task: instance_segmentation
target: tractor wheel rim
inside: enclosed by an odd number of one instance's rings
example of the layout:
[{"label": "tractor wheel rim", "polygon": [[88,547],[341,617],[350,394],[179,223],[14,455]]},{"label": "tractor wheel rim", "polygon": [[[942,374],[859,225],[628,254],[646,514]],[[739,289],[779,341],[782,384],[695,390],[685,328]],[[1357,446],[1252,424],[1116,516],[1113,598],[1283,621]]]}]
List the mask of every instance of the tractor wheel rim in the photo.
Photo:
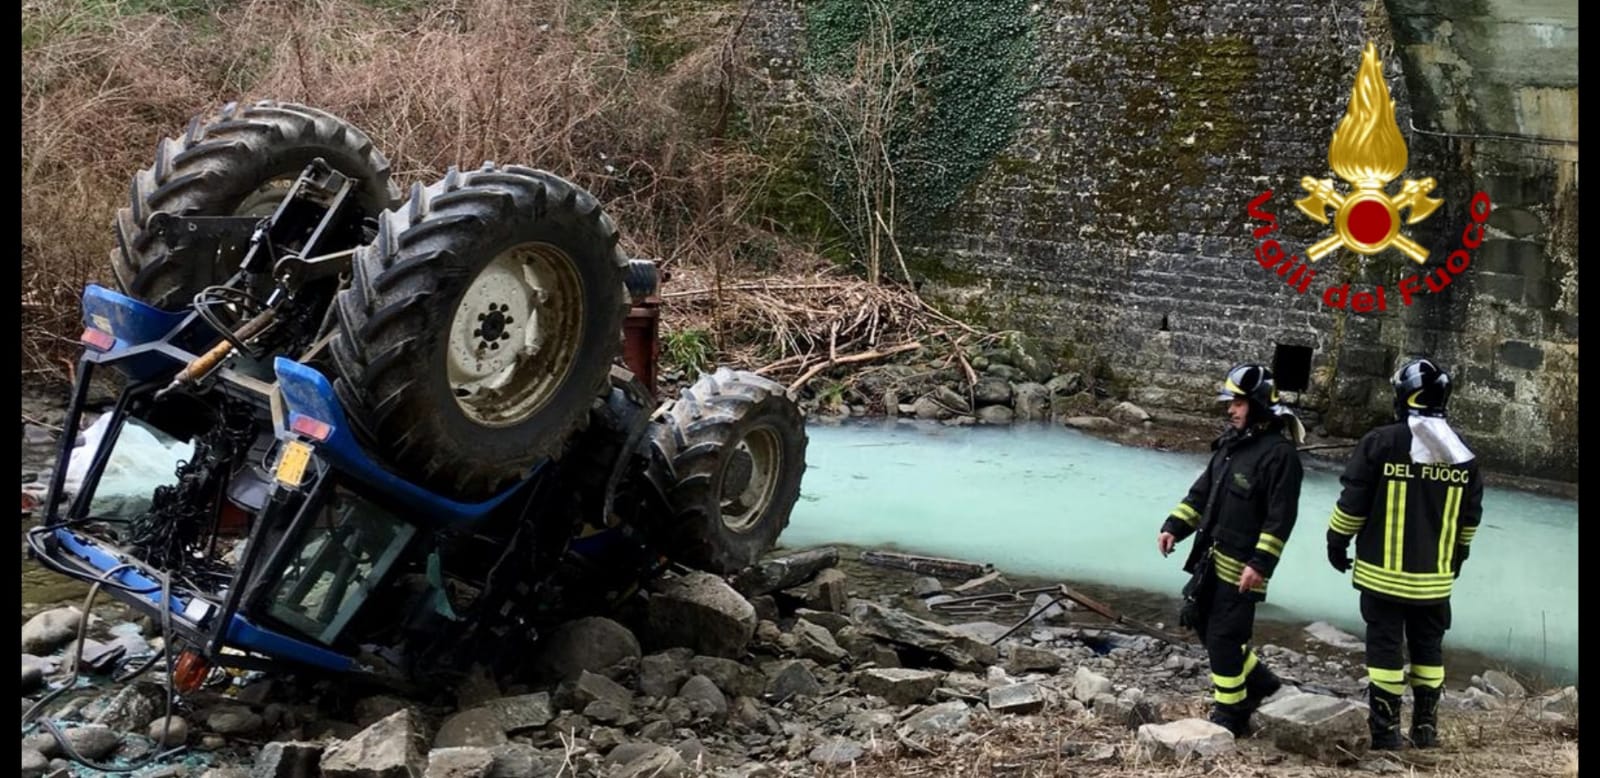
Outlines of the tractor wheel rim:
[{"label": "tractor wheel rim", "polygon": [[459,408],[472,420],[487,427],[502,427],[522,423],[544,407],[563,384],[574,363],[581,336],[583,301],[575,263],[569,255],[550,244],[526,243],[504,251],[482,269],[464,292],[451,323],[446,357],[449,382]]},{"label": "tractor wheel rim", "polygon": [[749,477],[740,484],[729,483],[724,477],[721,510],[723,524],[732,532],[747,532],[759,524],[769,509],[776,491],[783,464],[783,456],[778,436],[774,430],[766,427],[758,427],[747,433],[735,446],[733,453],[724,464],[725,469],[738,456],[747,456],[750,463]]}]

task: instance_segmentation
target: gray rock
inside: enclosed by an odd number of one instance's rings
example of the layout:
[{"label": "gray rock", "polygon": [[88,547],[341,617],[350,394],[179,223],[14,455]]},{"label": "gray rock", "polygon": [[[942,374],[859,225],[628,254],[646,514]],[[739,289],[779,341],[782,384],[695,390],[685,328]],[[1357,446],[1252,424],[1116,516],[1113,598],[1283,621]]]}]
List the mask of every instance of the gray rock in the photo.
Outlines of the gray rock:
[{"label": "gray rock", "polygon": [[967,397],[946,386],[939,386],[930,394],[934,401],[956,414],[970,414],[972,409]]},{"label": "gray rock", "polygon": [[1079,666],[1075,675],[1072,696],[1081,702],[1088,702],[1094,699],[1097,695],[1110,693],[1112,689],[1112,682],[1103,676],[1096,673],[1083,666]]},{"label": "gray rock", "polygon": [[1011,408],[1003,405],[990,405],[979,409],[977,416],[979,424],[993,426],[1004,426],[1012,423],[1015,415]]},{"label": "gray rock", "polygon": [[219,767],[208,769],[205,773],[201,774],[201,778],[250,778],[249,772],[246,768],[240,767]]},{"label": "gray rock", "polygon": [[28,656],[24,654],[21,670],[21,694],[29,694],[43,685],[45,673],[42,663],[28,661]]},{"label": "gray rock", "polygon": [[728,703],[725,696],[712,680],[702,675],[694,675],[683,684],[678,695],[697,716],[715,721],[725,720],[729,710]]},{"label": "gray rock", "polygon": [[935,671],[895,668],[864,670],[856,676],[856,686],[864,693],[882,698],[891,705],[899,707],[928,700],[944,675]]},{"label": "gray rock", "polygon": [[67,741],[77,753],[90,760],[98,760],[107,755],[117,748],[121,740],[120,736],[108,727],[100,724],[91,724],[68,729],[63,733]]},{"label": "gray rock", "polygon": [[672,696],[690,675],[690,662],[694,657],[693,650],[686,648],[674,648],[644,656],[640,661],[638,684],[640,692],[651,697],[663,698]]},{"label": "gray rock", "polygon": [[1022,645],[1011,646],[1005,666],[1007,672],[1020,675],[1031,672],[1041,672],[1054,673],[1062,667],[1063,662],[1060,656],[1051,651]]},{"label": "gray rock", "polygon": [[81,612],[78,608],[69,606],[47,610],[36,615],[23,624],[21,631],[21,649],[23,653],[38,655],[49,654],[72,640],[77,634],[82,616]]},{"label": "gray rock", "polygon": [[690,670],[695,674],[706,676],[726,695],[736,697],[740,696],[753,697],[761,695],[767,687],[768,678],[760,671],[733,660],[717,657],[696,656],[690,662]]},{"label": "gray rock", "polygon": [[490,747],[500,745],[508,742],[501,720],[494,711],[484,708],[476,708],[452,714],[443,721],[433,740],[433,748],[438,749],[469,747]]},{"label": "gray rock", "polygon": [[1328,645],[1345,650],[1360,651],[1365,650],[1365,641],[1326,622],[1318,621],[1305,627],[1305,631],[1313,638]]},{"label": "gray rock", "polygon": [[914,580],[911,587],[914,595],[921,597],[925,597],[943,592],[942,584],[937,578],[925,576]]},{"label": "gray rock", "polygon": [[156,684],[147,682],[138,682],[123,688],[115,694],[105,708],[94,717],[93,722],[104,724],[118,731],[137,731],[143,729],[156,719],[164,707],[163,702],[164,688]]},{"label": "gray rock", "polygon": [[[1024,372],[1007,364],[995,363],[983,368],[983,372],[988,376],[1009,383],[1026,377]],[[974,369],[979,366],[975,363],[983,357],[979,357],[974,364]]]},{"label": "gray rock", "polygon": [[733,658],[740,656],[754,634],[757,622],[753,606],[718,576],[696,571],[684,576],[667,580],[661,584],[661,591],[650,596],[647,608],[647,620],[655,641],[664,647],[690,647],[700,654]]},{"label": "gray rock", "polygon": [[1499,709],[1504,704],[1500,698],[1477,687],[1470,687],[1462,695],[1462,707],[1471,710],[1491,711]]},{"label": "gray rock", "polygon": [[838,613],[807,608],[800,608],[795,611],[795,616],[818,625],[824,628],[837,639],[839,631],[850,626],[850,622],[848,616]]},{"label": "gray rock", "polygon": [[681,756],[676,750],[663,746],[656,746],[652,749],[624,764],[612,774],[613,778],[680,778],[688,772]]},{"label": "gray rock", "polygon": [[784,700],[794,697],[816,696],[820,694],[821,688],[815,677],[803,663],[797,660],[789,660],[775,663],[768,673],[769,677],[766,694],[776,700]]},{"label": "gray rock", "polygon": [[251,733],[260,729],[263,723],[262,717],[245,707],[224,705],[213,708],[208,714],[206,720],[207,728],[218,734],[232,736]]},{"label": "gray rock", "polygon": [[833,637],[825,628],[801,618],[796,622],[791,633],[797,638],[797,653],[802,657],[809,658],[823,664],[836,664],[848,658],[849,654],[837,644]]},{"label": "gray rock", "polygon": [[674,727],[686,726],[693,721],[694,713],[685,700],[675,697],[665,703],[662,712],[669,724]]},{"label": "gray rock", "polygon": [[1048,420],[1050,412],[1050,393],[1047,387],[1039,383],[1026,382],[1018,384],[1014,387],[1014,398],[1013,405],[1018,419],[1033,422]]},{"label": "gray rock", "polygon": [[262,747],[250,772],[250,778],[317,778],[324,747],[321,743],[299,742],[271,742]]},{"label": "gray rock", "polygon": [[928,420],[943,420],[951,418],[954,413],[938,402],[932,396],[926,395],[917,399],[912,406],[914,415],[919,419]]},{"label": "gray rock", "polygon": [[553,716],[551,700],[547,692],[532,693],[503,697],[483,703],[478,707],[492,712],[499,720],[503,731],[512,734],[526,730],[542,727],[549,723]]},{"label": "gray rock", "polygon": [[37,750],[26,748],[22,750],[21,759],[22,765],[19,774],[22,778],[42,778],[50,766],[50,760]]},{"label": "gray rock", "polygon": [[1139,727],[1136,744],[1142,758],[1151,760],[1162,759],[1186,760],[1192,757],[1206,758],[1231,753],[1235,748],[1234,737],[1226,728],[1202,719],[1189,718],[1165,724],[1147,724]]},{"label": "gray rock", "polygon": [[639,642],[632,632],[616,622],[602,617],[588,617],[569,622],[556,629],[540,647],[535,666],[542,677],[552,680],[574,680],[585,670],[606,674],[629,658],[636,660],[641,656]]},{"label": "gray rock", "polygon": [[1068,373],[1053,377],[1044,385],[1052,397],[1063,397],[1077,394],[1085,389],[1085,384],[1080,374],[1074,373]]},{"label": "gray rock", "polygon": [[860,744],[845,738],[834,737],[827,740],[813,748],[807,757],[813,763],[825,765],[849,765],[862,758],[864,750]]},{"label": "gray rock", "polygon": [[1036,683],[1016,683],[993,688],[988,691],[987,704],[990,709],[998,713],[1029,714],[1042,709],[1045,703],[1045,697],[1042,689]]},{"label": "gray rock", "polygon": [[902,735],[918,734],[923,735],[935,735],[955,732],[965,730],[970,720],[971,713],[966,703],[956,700],[929,706],[907,719],[900,731]]},{"label": "gray rock", "polygon": [[1098,718],[1116,725],[1135,729],[1146,724],[1162,723],[1158,707],[1150,701],[1136,697],[1117,698],[1108,694],[1096,695],[1092,703],[1093,710]]},{"label": "gray rock", "polygon": [[673,749],[680,755],[686,765],[692,767],[704,765],[706,757],[704,745],[696,738],[688,737],[673,745]]},{"label": "gray rock", "polygon": [[474,747],[435,749],[428,756],[427,769],[424,778],[487,778],[495,760],[487,749]]},{"label": "gray rock", "polygon": [[1301,754],[1332,764],[1358,761],[1370,747],[1371,741],[1366,709],[1348,700],[1317,694],[1304,693],[1265,704],[1257,711],[1256,718],[1260,723],[1262,736],[1269,738],[1281,749]]},{"label": "gray rock", "polygon": [[851,615],[856,628],[864,635],[909,646],[940,655],[960,669],[976,669],[998,662],[998,652],[994,647],[939,624],[921,619],[871,603],[862,602],[853,607]]},{"label": "gray rock", "polygon": [[846,612],[849,599],[848,590],[848,578],[844,572],[836,568],[829,568],[820,572],[813,581],[811,588],[814,592],[809,599],[808,604],[812,609],[841,614]]},{"label": "gray rock", "polygon": [[322,778],[414,778],[425,773],[427,764],[426,743],[421,724],[410,710],[402,710],[369,726],[351,738],[328,748],[320,759]]},{"label": "gray rock", "polygon": [[605,757],[605,763],[612,765],[621,765],[626,764],[654,751],[659,748],[659,744],[636,742],[621,743],[610,750]]},{"label": "gray rock", "polygon": [[573,692],[574,706],[580,709],[596,701],[604,700],[624,708],[632,708],[632,695],[627,689],[603,676],[583,670]]},{"label": "gray rock", "polygon": [[1110,417],[1120,423],[1130,425],[1140,424],[1151,419],[1151,415],[1134,403],[1125,401],[1118,404],[1111,410]]},{"label": "gray rock", "polygon": [[1576,687],[1568,686],[1556,692],[1550,693],[1533,700],[1530,704],[1530,708],[1541,713],[1554,713],[1575,718],[1578,713],[1578,693]]},{"label": "gray rock", "polygon": [[828,547],[763,560],[741,572],[733,580],[733,588],[747,596],[765,594],[802,585],[816,577],[823,569],[834,567],[838,564],[839,557],[836,548]]},{"label": "gray rock", "polygon": [[864,710],[849,714],[845,719],[847,729],[851,732],[864,736],[874,732],[885,731],[893,728],[897,720],[894,714],[884,710]]},{"label": "gray rock", "polygon": [[658,719],[645,724],[638,730],[638,738],[649,741],[657,741],[671,736],[674,730],[673,724],[665,719]]},{"label": "gray rock", "polygon": [[1062,423],[1069,427],[1077,429],[1093,431],[1104,430],[1115,430],[1120,428],[1119,424],[1111,419],[1098,416],[1073,416],[1064,419]]},{"label": "gray rock", "polygon": [[1012,391],[1010,379],[990,376],[979,379],[974,387],[974,396],[980,411],[985,406],[1001,406],[1008,405],[1012,398]]},{"label": "gray rock", "polygon": [[188,723],[181,716],[171,716],[170,720],[166,717],[157,718],[149,723],[147,729],[148,737],[164,748],[174,747],[187,741],[189,729]]},{"label": "gray rock", "polygon": [[21,742],[22,748],[38,751],[48,758],[53,758],[61,755],[61,747],[52,734],[37,730],[35,733],[23,737]]},{"label": "gray rock", "polygon": [[1498,670],[1488,670],[1483,675],[1483,684],[1486,691],[1501,697],[1516,698],[1525,697],[1527,693],[1523,685],[1507,674]]},{"label": "gray rock", "polygon": [[376,695],[360,699],[354,705],[355,722],[360,726],[364,727],[383,719],[399,711],[411,708],[412,704],[405,700],[391,695]]},{"label": "gray rock", "polygon": [[487,778],[522,778],[554,776],[560,761],[542,753],[538,749],[523,743],[510,743],[486,749],[491,754],[492,762]]},{"label": "gray rock", "polygon": [[615,700],[606,699],[593,701],[583,708],[583,715],[597,722],[612,724],[619,726],[629,726],[637,722],[637,716],[633,713],[631,705],[625,705]]}]

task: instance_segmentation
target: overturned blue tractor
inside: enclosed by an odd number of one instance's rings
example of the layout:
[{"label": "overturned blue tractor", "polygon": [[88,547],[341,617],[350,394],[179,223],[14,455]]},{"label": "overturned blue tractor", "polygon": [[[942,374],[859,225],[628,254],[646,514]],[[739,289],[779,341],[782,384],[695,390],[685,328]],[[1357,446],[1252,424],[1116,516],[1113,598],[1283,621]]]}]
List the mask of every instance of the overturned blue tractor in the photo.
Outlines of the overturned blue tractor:
[{"label": "overturned blue tractor", "polygon": [[[654,316],[659,274],[654,263],[623,256],[616,227],[593,196],[560,177],[524,167],[487,165],[399,194],[385,159],[360,129],[313,107],[265,102],[197,117],[180,137],[161,140],[154,165],[133,177],[129,205],[118,212],[111,263],[119,291],[92,285],[83,295],[84,347],[42,523],[28,534],[30,553],[51,570],[90,582],[164,624],[177,685],[194,685],[216,666],[321,670],[411,687],[447,679],[475,664],[511,669],[545,625],[612,606],[669,566],[734,573],[773,547],[799,494],[807,442],[801,414],[780,385],[750,373],[718,369],[664,403],[654,398]],[[132,500],[101,488],[104,475],[133,438],[155,438],[184,448],[167,482]],[[111,370],[120,389],[87,449],[74,451],[95,376]],[[65,478],[74,458],[82,479],[69,490]]]}]

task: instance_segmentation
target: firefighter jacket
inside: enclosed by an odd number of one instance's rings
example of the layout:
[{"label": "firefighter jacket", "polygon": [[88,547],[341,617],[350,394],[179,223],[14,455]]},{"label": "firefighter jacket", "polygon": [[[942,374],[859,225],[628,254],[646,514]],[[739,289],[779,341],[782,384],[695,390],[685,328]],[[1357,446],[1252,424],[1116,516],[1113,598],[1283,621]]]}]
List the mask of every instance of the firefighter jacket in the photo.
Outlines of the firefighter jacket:
[{"label": "firefighter jacket", "polygon": [[[1276,419],[1264,425],[1253,426],[1242,432],[1231,430],[1212,444],[1213,453],[1207,466],[1161,528],[1181,540],[1198,531],[1199,535],[1184,568],[1192,574],[1202,557],[1209,552],[1219,579],[1237,585],[1245,564],[1255,568],[1265,580],[1271,577],[1296,521],[1303,471],[1296,446],[1283,435],[1283,423]],[[1266,580],[1252,588],[1257,597],[1265,598]]]},{"label": "firefighter jacket", "polygon": [[1412,460],[1412,429],[1403,421],[1376,428],[1361,439],[1341,478],[1342,490],[1330,519],[1328,542],[1334,546],[1356,538],[1353,583],[1357,589],[1385,599],[1418,604],[1448,601],[1457,574],[1481,519],[1483,484],[1475,458],[1453,464],[1423,464]]}]

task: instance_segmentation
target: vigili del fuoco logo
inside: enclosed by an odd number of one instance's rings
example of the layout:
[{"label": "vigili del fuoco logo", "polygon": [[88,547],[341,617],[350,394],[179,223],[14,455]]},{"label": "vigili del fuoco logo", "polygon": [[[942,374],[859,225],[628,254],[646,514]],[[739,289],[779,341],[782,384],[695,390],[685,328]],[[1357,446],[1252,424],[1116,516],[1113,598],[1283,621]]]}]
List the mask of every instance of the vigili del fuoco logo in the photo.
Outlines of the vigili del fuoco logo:
[{"label": "vigili del fuoco logo", "polygon": [[[1265,223],[1252,232],[1261,243],[1254,253],[1259,265],[1283,278],[1288,286],[1303,295],[1309,292],[1318,271],[1310,265],[1341,247],[1371,257],[1392,249],[1420,266],[1426,262],[1429,251],[1407,235],[1402,228],[1426,220],[1445,201],[1430,196],[1437,183],[1432,177],[1403,180],[1396,194],[1388,194],[1389,185],[1406,170],[1408,154],[1374,44],[1367,43],[1345,115],[1334,132],[1329,150],[1329,166],[1349,187],[1345,192],[1331,179],[1302,178],[1301,185],[1308,195],[1296,201],[1297,209],[1321,225],[1332,223],[1333,233],[1306,249],[1307,261],[1286,253],[1278,240],[1264,239],[1278,228],[1277,216],[1261,209],[1274,193],[1270,189],[1249,202],[1248,216]],[[1396,285],[1399,303],[1408,306],[1421,294],[1441,292],[1472,263],[1470,251],[1480,247],[1492,205],[1486,193],[1478,192],[1469,203],[1469,222],[1461,237],[1461,247],[1449,254],[1444,264],[1402,277]],[[1327,285],[1320,296],[1325,305],[1361,313],[1387,310],[1393,299],[1383,285],[1352,292],[1350,283]]]}]

